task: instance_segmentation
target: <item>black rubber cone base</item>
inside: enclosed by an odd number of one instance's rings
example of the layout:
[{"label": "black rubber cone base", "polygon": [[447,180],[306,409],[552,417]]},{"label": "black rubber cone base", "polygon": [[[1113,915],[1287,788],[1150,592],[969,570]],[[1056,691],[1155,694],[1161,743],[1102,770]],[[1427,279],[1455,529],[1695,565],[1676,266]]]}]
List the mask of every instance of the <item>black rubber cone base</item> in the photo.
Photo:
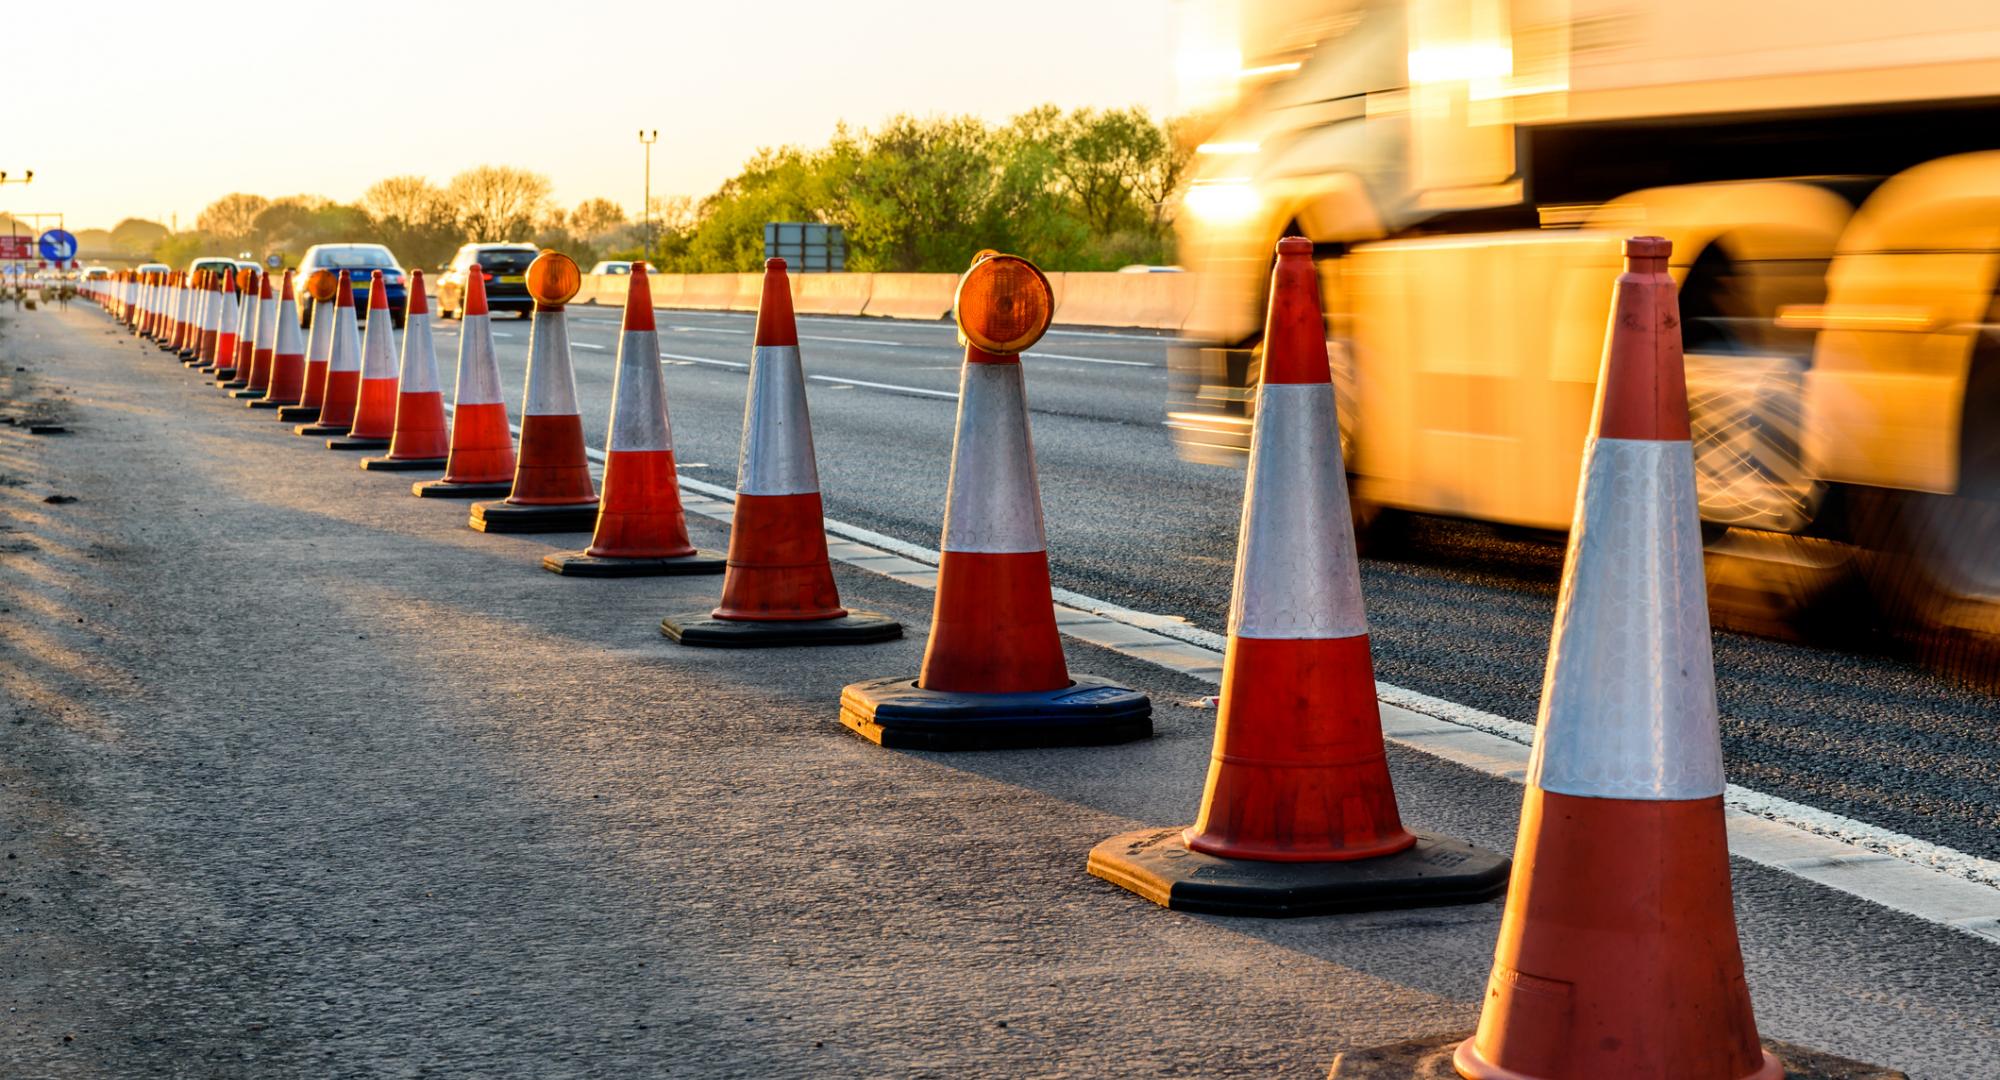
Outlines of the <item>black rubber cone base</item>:
[{"label": "black rubber cone base", "polygon": [[297,404],[279,406],[277,417],[282,422],[303,421],[312,421],[318,418],[320,411],[320,407]]},{"label": "black rubber cone base", "polygon": [[[293,430],[295,434],[308,437],[323,436],[334,436],[343,435],[350,429],[350,425],[336,425],[315,422],[296,426]],[[280,410],[281,418],[285,410]]]},{"label": "black rubber cone base", "polygon": [[231,390],[230,397],[237,399],[256,400],[261,398],[267,391],[260,389],[253,390],[246,387]]},{"label": "black rubber cone base", "polygon": [[378,449],[387,449],[391,440],[381,438],[349,437],[330,438],[326,442],[327,449],[332,450],[352,451]]},{"label": "black rubber cone base", "polygon": [[[258,409],[279,410],[287,407],[296,407],[296,403],[277,401],[262,397],[253,397],[246,402],[247,408]],[[257,394],[265,393],[260,390]]]},{"label": "black rubber cone base", "polygon": [[[1470,1032],[1418,1039],[1377,1048],[1344,1052],[1334,1058],[1327,1080],[1461,1080],[1451,1061],[1459,1045],[1474,1034]],[[1871,1065],[1767,1038],[1761,1045],[1784,1065],[1785,1080],[1908,1080],[1906,1073],[1885,1067]]]},{"label": "black rubber cone base", "polygon": [[555,553],[545,556],[541,562],[544,569],[564,576],[597,577],[677,576],[724,573],[726,567],[726,556],[715,552],[698,550],[689,556],[650,558],[646,557],[628,558],[592,556],[583,551]]},{"label": "black rubber cone base", "polygon": [[[214,376],[216,384],[220,387],[227,389],[231,389],[245,385],[241,382],[236,382],[236,369],[210,369],[210,373]],[[228,385],[234,382],[234,386]]]},{"label": "black rubber cone base", "polygon": [[454,482],[441,479],[433,481],[420,481],[412,485],[412,494],[421,498],[491,498],[495,496],[506,496],[512,492],[512,480],[485,482]]},{"label": "black rubber cone base", "polygon": [[232,391],[232,397],[234,392],[243,392],[247,387],[247,379],[237,378],[233,378],[228,381],[219,383],[220,388],[227,390]]},{"label": "black rubber cone base", "polygon": [[360,467],[365,470],[376,471],[429,471],[442,470],[447,464],[447,458],[394,458],[384,456],[363,458],[360,462]]},{"label": "black rubber cone base", "polygon": [[667,616],[661,623],[661,633],[683,646],[735,648],[864,644],[893,640],[902,637],[902,625],[888,616],[874,612],[851,610],[844,616],[836,619],[789,621],[726,620],[714,618],[710,610]]},{"label": "black rubber cone base", "polygon": [[911,677],[886,678],[851,684],[842,690],[840,721],[858,734],[885,747],[936,750],[972,750],[1112,744],[1149,737],[1152,731],[1148,696],[1099,677],[1076,675],[1069,687],[1037,693],[961,693],[921,689]]},{"label": "black rubber cone base", "polygon": [[598,509],[597,503],[548,506],[515,504],[500,501],[476,503],[472,506],[468,524],[477,531],[493,533],[515,533],[594,532]]},{"label": "black rubber cone base", "polygon": [[1418,831],[1416,845],[1393,855],[1339,862],[1279,862],[1223,858],[1187,849],[1180,829],[1152,829],[1115,836],[1096,845],[1088,856],[1088,872],[1171,909],[1205,914],[1279,918],[1323,915],[1346,912],[1476,903],[1498,896],[1506,889],[1511,859],[1456,840]]}]

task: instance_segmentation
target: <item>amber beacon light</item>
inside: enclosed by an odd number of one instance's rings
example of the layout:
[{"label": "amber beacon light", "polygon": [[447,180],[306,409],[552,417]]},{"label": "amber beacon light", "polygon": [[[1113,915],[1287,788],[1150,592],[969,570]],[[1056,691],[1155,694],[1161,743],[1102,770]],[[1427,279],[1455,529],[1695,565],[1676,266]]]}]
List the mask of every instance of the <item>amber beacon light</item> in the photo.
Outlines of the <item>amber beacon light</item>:
[{"label": "amber beacon light", "polygon": [[528,290],[541,310],[558,310],[577,294],[581,285],[581,274],[577,265],[569,256],[545,248],[530,265],[526,273]]},{"label": "amber beacon light", "polygon": [[1045,334],[1052,320],[1054,305],[1053,289],[1045,274],[1022,257],[986,251],[980,253],[960,280],[953,305],[962,340],[982,350],[999,355],[1016,354],[1032,346]]}]

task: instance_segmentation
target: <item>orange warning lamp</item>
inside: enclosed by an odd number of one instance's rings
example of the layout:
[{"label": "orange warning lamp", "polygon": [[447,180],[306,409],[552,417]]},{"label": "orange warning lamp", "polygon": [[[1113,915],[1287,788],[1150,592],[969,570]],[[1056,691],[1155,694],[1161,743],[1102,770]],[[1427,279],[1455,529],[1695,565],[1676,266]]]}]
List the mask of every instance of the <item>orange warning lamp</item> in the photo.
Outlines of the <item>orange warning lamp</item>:
[{"label": "orange warning lamp", "polygon": [[337,286],[331,272],[324,269],[317,269],[308,276],[307,289],[312,298],[321,303],[330,302],[335,299]]},{"label": "orange warning lamp", "polygon": [[954,310],[962,340],[986,352],[1002,355],[1016,354],[1032,346],[1045,334],[1052,320],[1054,304],[1053,288],[1045,274],[1022,257],[982,250],[960,280],[955,297]]},{"label": "orange warning lamp", "polygon": [[575,261],[565,255],[550,249],[544,249],[527,269],[526,284],[538,307],[545,310],[558,310],[579,292],[581,285],[581,273]]}]

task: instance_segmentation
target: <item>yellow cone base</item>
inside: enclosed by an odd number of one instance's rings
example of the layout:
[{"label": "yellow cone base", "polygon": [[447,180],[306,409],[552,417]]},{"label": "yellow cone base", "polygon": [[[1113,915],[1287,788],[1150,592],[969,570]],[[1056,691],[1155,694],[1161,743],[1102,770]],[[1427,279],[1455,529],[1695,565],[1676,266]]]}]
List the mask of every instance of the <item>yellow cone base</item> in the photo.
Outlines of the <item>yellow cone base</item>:
[{"label": "yellow cone base", "polygon": [[[1469,1031],[1459,1034],[1418,1039],[1383,1047],[1345,1052],[1335,1057],[1327,1080],[1462,1080],[1452,1064],[1457,1046],[1473,1034]],[[1904,1072],[1848,1059],[1775,1040],[1763,1040],[1764,1049],[1783,1063],[1785,1080],[1909,1080]]]}]

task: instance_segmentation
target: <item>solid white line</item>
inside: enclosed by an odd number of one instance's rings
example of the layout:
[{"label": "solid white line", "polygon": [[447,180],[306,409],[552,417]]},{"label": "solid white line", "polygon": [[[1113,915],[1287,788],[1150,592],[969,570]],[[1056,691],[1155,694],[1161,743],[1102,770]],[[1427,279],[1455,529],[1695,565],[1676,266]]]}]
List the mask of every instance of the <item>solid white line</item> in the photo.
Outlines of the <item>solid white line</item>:
[{"label": "solid white line", "polygon": [[890,384],[872,382],[826,375],[807,375],[812,380],[856,386],[861,386],[890,391],[955,400],[960,396],[954,392],[947,392]]},{"label": "solid white line", "polygon": [[1026,359],[1044,359],[1061,360],[1110,365],[1142,367],[1155,367],[1152,363],[1087,357],[1072,355],[1035,352],[1022,354]]},{"label": "solid white line", "polygon": [[906,343],[874,339],[863,339],[843,337],[805,335],[800,334],[801,340],[808,340],[865,344],[896,347],[933,347],[917,343]]},{"label": "solid white line", "polygon": [[663,352],[659,354],[665,359],[678,360],[696,364],[716,366],[739,370],[746,370],[750,366],[745,362],[738,362],[706,358],[674,353]]},{"label": "solid white line", "polygon": [[578,348],[587,349],[595,351],[609,351],[606,346],[580,342],[573,342],[574,346]]},{"label": "solid white line", "polygon": [[709,328],[677,325],[669,328],[676,332],[688,332],[748,336],[751,331],[722,328]]}]

